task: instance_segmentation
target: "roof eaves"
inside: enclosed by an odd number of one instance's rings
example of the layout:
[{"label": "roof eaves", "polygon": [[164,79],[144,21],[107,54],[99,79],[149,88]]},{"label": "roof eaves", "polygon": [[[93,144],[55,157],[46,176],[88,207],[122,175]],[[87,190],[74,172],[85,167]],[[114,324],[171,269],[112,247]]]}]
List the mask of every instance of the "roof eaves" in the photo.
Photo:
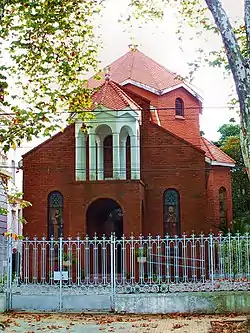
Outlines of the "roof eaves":
[{"label": "roof eaves", "polygon": [[[213,158],[213,162],[214,161],[221,163],[225,163],[223,162],[219,162],[214,155],[209,147],[210,146],[208,145],[212,146],[216,149],[229,160],[231,160],[231,163],[234,164],[237,162],[234,160],[228,155],[218,147],[208,140],[206,138],[202,137],[202,139],[203,141],[210,153]],[[209,142],[209,145],[208,144]]]}]

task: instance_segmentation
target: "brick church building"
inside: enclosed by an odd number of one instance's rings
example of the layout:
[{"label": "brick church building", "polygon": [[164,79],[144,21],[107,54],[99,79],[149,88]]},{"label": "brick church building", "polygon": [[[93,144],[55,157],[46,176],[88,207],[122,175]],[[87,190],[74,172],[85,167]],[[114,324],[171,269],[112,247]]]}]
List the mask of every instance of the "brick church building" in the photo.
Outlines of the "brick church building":
[{"label": "brick church building", "polygon": [[[234,165],[234,161],[210,142],[200,135],[199,117],[202,112],[202,99],[194,88],[156,62],[137,50],[131,50],[110,65],[100,81],[89,79],[89,86],[95,89],[92,98],[92,109],[94,117],[84,124],[78,121],[30,151],[23,156],[23,187],[25,198],[32,203],[32,207],[25,209],[24,216],[28,222],[24,227],[24,234],[49,237],[85,235],[91,235],[95,232],[99,235],[115,232],[119,236],[139,233],[156,235],[190,233],[208,232],[216,226],[230,224],[232,217],[231,184],[231,169]],[[87,132],[82,129],[87,128]]]}]

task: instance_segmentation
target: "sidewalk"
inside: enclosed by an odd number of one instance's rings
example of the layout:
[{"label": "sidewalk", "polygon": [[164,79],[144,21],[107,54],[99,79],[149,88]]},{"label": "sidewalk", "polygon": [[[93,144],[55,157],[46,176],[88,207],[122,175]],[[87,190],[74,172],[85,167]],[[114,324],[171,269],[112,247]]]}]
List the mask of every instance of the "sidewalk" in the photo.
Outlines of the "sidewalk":
[{"label": "sidewalk", "polygon": [[120,315],[107,314],[103,315],[99,314],[41,314],[19,313],[0,314],[0,322],[6,327],[2,332],[0,326],[0,332],[11,333],[19,332],[20,333],[37,333],[41,332],[60,333],[107,333],[111,332],[118,333],[163,333],[167,332],[186,333],[207,333],[211,332],[211,321],[218,320],[240,320],[244,317],[234,317],[234,318],[215,316],[194,316],[190,317],[176,316],[166,316]]}]

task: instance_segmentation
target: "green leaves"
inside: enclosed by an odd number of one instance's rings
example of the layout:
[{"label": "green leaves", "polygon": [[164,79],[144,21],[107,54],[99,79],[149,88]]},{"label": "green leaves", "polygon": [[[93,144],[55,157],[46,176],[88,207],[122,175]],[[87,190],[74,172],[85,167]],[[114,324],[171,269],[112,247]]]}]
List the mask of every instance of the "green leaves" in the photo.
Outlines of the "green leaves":
[{"label": "green leaves", "polygon": [[217,144],[224,152],[233,158],[236,162],[235,168],[232,173],[232,187],[233,209],[234,220],[241,223],[243,218],[248,218],[248,224],[250,217],[250,186],[247,174],[245,171],[245,167],[241,150],[240,137],[240,125],[233,123],[225,124],[219,128],[219,132],[221,135],[219,142]]},{"label": "green leaves", "polygon": [[[24,140],[31,140],[32,136],[49,135],[53,131],[65,125],[65,121],[72,120],[72,115],[81,119],[85,119],[87,109],[89,105],[90,90],[83,88],[85,81],[80,77],[89,71],[98,69],[97,53],[100,42],[94,35],[94,22],[101,9],[100,2],[93,0],[85,1],[65,0],[64,2],[57,0],[43,0],[39,1],[27,0],[11,0],[3,4],[2,9],[0,32],[0,42],[4,46],[0,54],[3,60],[4,53],[10,56],[10,60],[1,73],[5,73],[0,78],[0,115],[1,125],[0,144],[3,144],[5,152],[14,145],[18,145]],[[18,90],[15,99],[8,97],[8,91],[12,91],[13,87]],[[12,81],[12,88],[6,83]]]}]

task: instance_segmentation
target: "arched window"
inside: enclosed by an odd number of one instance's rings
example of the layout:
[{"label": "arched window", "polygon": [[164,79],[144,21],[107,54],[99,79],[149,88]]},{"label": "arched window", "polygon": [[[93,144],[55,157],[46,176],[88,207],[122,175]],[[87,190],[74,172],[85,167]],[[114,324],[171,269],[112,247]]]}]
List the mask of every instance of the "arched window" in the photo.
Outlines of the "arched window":
[{"label": "arched window", "polygon": [[112,135],[108,135],[104,140],[103,144],[104,154],[103,152],[104,158],[104,179],[107,178],[113,178],[113,140]]},{"label": "arched window", "polygon": [[175,111],[177,116],[183,116],[184,118],[184,103],[182,99],[181,98],[177,98],[175,101]]},{"label": "arched window", "polygon": [[171,236],[176,235],[180,235],[181,230],[180,229],[180,198],[179,193],[177,190],[173,189],[169,189],[164,192],[163,198],[164,202],[164,234],[170,234]]},{"label": "arched window", "polygon": [[219,190],[219,206],[220,226],[223,227],[227,227],[228,223],[227,218],[227,193],[225,187],[221,187]]},{"label": "arched window", "polygon": [[131,142],[130,137],[128,134],[126,141],[126,179],[131,179]]},{"label": "arched window", "polygon": [[56,191],[49,193],[48,200],[48,211],[49,237],[53,237],[52,236],[56,239],[58,239],[58,237],[63,237],[63,197],[61,193]]}]

